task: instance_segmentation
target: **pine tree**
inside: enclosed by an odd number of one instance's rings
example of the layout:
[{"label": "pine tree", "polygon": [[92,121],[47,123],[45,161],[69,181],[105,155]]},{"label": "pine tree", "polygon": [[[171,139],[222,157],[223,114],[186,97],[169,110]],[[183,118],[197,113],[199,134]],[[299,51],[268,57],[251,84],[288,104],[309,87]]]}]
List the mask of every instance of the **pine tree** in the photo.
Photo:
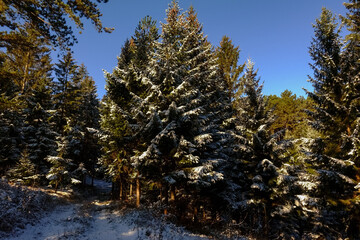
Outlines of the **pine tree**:
[{"label": "pine tree", "polygon": [[320,131],[324,137],[321,139],[314,140],[312,153],[307,160],[316,171],[317,179],[321,184],[317,191],[310,195],[315,198],[319,198],[324,199],[320,203],[322,207],[323,216],[319,217],[323,225],[316,232],[327,237],[329,229],[332,229],[331,235],[343,236],[347,234],[342,226],[350,224],[350,209],[355,208],[354,187],[356,184],[355,179],[357,175],[353,159],[349,158],[349,137],[354,132],[355,124],[357,118],[356,101],[353,97],[353,90],[352,81],[348,76],[349,72],[348,65],[348,57],[346,51],[342,51],[342,44],[337,27],[336,19],[329,10],[323,9],[322,13],[314,26],[315,36],[313,40],[309,51],[314,63],[311,65],[314,71],[314,77],[310,79],[314,87],[314,93],[307,92],[309,96],[315,103],[315,111],[310,113],[314,119],[313,126]]},{"label": "pine tree", "polygon": [[[291,173],[287,173],[288,160],[286,156],[290,146],[288,142],[282,141],[282,129],[274,134],[270,134],[270,128],[275,119],[273,114],[273,110],[268,108],[268,103],[262,92],[263,85],[259,84],[260,80],[257,76],[257,70],[254,69],[254,64],[249,60],[247,63],[245,72],[241,79],[242,83],[244,87],[242,95],[236,100],[238,104],[237,115],[237,121],[234,121],[235,129],[231,130],[232,135],[236,135],[234,142],[239,145],[233,149],[238,151],[236,161],[233,161],[233,168],[229,168],[226,175],[233,176],[231,185],[233,189],[237,189],[241,194],[228,198],[232,206],[233,218],[238,221],[245,221],[244,229],[250,233],[256,235],[268,236],[282,234],[286,236],[292,230],[287,230],[278,228],[283,219],[290,216],[280,212],[291,202],[288,191],[284,190],[291,186],[292,182],[286,181],[292,178]],[[231,187],[227,187],[227,191],[222,194],[231,196]],[[292,220],[290,226],[295,222]]]},{"label": "pine tree", "polygon": [[47,159],[52,166],[48,175],[48,179],[52,181],[57,189],[58,184],[72,184],[83,183],[87,174],[94,176],[96,164],[99,152],[99,148],[97,147],[99,123],[99,101],[97,100],[95,84],[89,75],[84,65],[77,65],[69,51],[58,64],[56,70],[57,78],[56,87],[54,92],[55,106],[56,110],[54,114],[54,118],[55,128],[58,133],[57,142],[57,154],[53,155],[49,155]]},{"label": "pine tree", "polygon": [[335,19],[329,10],[323,9],[321,17],[316,21],[315,30],[315,36],[310,47],[309,52],[314,63],[309,65],[314,69],[314,78],[309,77],[314,87],[314,93],[306,92],[319,108],[311,114],[315,120],[313,124],[314,128],[322,132],[332,140],[327,147],[326,151],[331,155],[336,156],[340,154],[341,138],[342,134],[348,131],[347,127],[349,119],[343,116],[348,115],[346,109],[342,108],[345,93],[344,91],[345,81],[341,75],[341,42]]},{"label": "pine tree", "polygon": [[[230,102],[224,90],[226,86],[224,81],[217,76],[216,59],[211,46],[202,33],[202,27],[197,19],[196,14],[192,8],[185,14],[181,12],[177,2],[172,2],[167,12],[166,23],[162,24],[161,42],[155,42],[149,58],[150,62],[145,70],[141,71],[132,60],[127,64],[120,66],[111,74],[107,75],[108,86],[117,86],[117,91],[109,91],[109,97],[106,101],[106,114],[104,118],[110,116],[121,121],[119,126],[120,140],[125,142],[118,151],[122,163],[127,162],[131,164],[147,186],[154,185],[165,199],[175,200],[176,196],[187,202],[191,201],[190,194],[200,194],[199,189],[206,189],[216,182],[222,179],[222,173],[215,171],[215,165],[220,164],[221,134],[219,130],[223,116],[231,107],[224,107],[224,101]],[[128,59],[125,54],[130,53],[126,49],[129,44],[123,47],[122,54],[119,59]],[[193,201],[188,208],[197,209],[200,201]],[[135,88],[131,83],[138,83]]]},{"label": "pine tree", "polygon": [[276,117],[274,122],[270,128],[270,132],[274,133],[282,129],[286,129],[285,136],[286,139],[295,139],[303,137],[307,138],[311,137],[315,137],[319,134],[307,123],[311,120],[305,110],[309,110],[314,111],[312,102],[309,97],[305,99],[303,96],[297,96],[290,91],[286,90],[282,92],[280,96],[273,95],[267,96],[268,100],[268,110],[273,109],[275,110],[273,112]]},{"label": "pine tree", "polygon": [[57,109],[55,114],[54,119],[56,123],[56,128],[57,132],[62,133],[67,122],[71,118],[75,120],[75,118],[72,118],[75,114],[77,110],[78,106],[77,98],[79,94],[78,93],[78,86],[72,81],[76,78],[78,67],[75,63],[75,61],[72,56],[71,52],[67,52],[60,61],[56,65],[55,71],[57,78],[57,80],[54,85],[54,108]]},{"label": "pine tree", "polygon": [[131,96],[131,93],[141,98],[146,95],[147,87],[142,83],[140,75],[144,72],[151,57],[151,53],[155,50],[154,42],[158,39],[158,30],[156,27],[156,22],[151,19],[151,17],[147,16],[141,20],[136,28],[134,36],[129,40],[126,41],[118,58],[118,71],[114,71],[112,76],[108,75],[106,88],[108,96],[103,99],[102,126],[105,133],[103,143],[103,149],[105,153],[102,158],[102,162],[106,167],[109,175],[113,178],[115,189],[114,194],[123,198],[127,196],[125,189],[130,189],[135,181],[136,173],[130,161],[131,153],[135,143],[137,142],[127,141],[133,131],[132,128],[140,128],[136,121],[136,113],[132,112],[133,106],[137,102],[136,98]]},{"label": "pine tree", "polygon": [[134,58],[134,64],[140,69],[145,69],[148,62],[151,56],[151,52],[153,52],[155,47],[154,42],[158,40],[159,36],[158,32],[158,28],[156,26],[156,21],[151,18],[150,16],[146,16],[140,21],[135,30],[135,35],[131,38],[133,51],[135,55]]},{"label": "pine tree", "polygon": [[[202,30],[202,26],[198,21],[195,11],[191,7],[184,15],[176,2],[172,2],[167,12],[167,22],[162,25],[161,41],[157,46],[153,64],[154,71],[149,78],[149,87],[156,88],[158,92],[152,101],[156,103],[155,111],[150,116],[151,122],[146,127],[156,131],[147,149],[138,158],[134,158],[144,175],[154,180],[154,169],[161,169],[161,176],[157,179],[166,189],[171,188],[171,198],[175,198],[174,189],[177,188],[179,192],[188,188],[188,192],[184,191],[180,197],[185,201],[189,201],[187,194],[199,194],[198,190],[191,192],[197,188],[205,189],[223,178],[222,174],[215,171],[215,165],[222,161],[218,159],[221,145],[217,140],[221,139],[218,132],[222,113],[226,113],[223,103],[227,98],[224,94],[225,83],[217,76],[215,57],[210,45],[204,36]],[[191,208],[196,209],[199,202],[191,202]]]},{"label": "pine tree", "polygon": [[[267,131],[275,119],[272,113],[272,109],[267,109],[267,100],[262,93],[263,84],[259,84],[260,80],[257,76],[257,70],[254,69],[254,63],[248,60],[245,73],[241,80],[244,86],[244,90],[238,101],[238,116],[240,120],[244,125],[245,129],[245,134],[250,140],[253,136],[255,134],[262,129]],[[263,150],[261,146],[257,146],[259,147],[257,154],[262,154]],[[252,140],[254,144],[261,140],[256,137]],[[264,152],[264,155],[268,154]]]},{"label": "pine tree", "polygon": [[355,187],[354,196],[351,202],[356,202],[350,211],[352,212],[349,219],[349,231],[348,229],[349,236],[358,236],[360,233],[360,220],[358,216],[360,195],[359,188],[360,163],[359,159],[360,153],[359,149],[360,143],[359,133],[360,125],[360,119],[359,121],[360,114],[359,110],[360,102],[359,97],[360,83],[359,68],[360,50],[359,46],[360,38],[359,25],[360,27],[359,14],[359,2],[355,0],[350,0],[349,2],[344,4],[348,11],[346,17],[342,18],[349,32],[349,34],[345,37],[346,45],[345,49],[343,53],[346,62],[343,65],[344,79],[347,79],[347,84],[346,88],[347,92],[345,99],[348,106],[348,110],[352,117],[348,118],[355,121],[348,125],[348,127],[351,131],[347,135],[343,136],[347,146],[343,148],[348,152],[349,159],[355,164],[357,171],[357,184]]},{"label": "pine tree", "polygon": [[[73,45],[76,41],[73,31],[67,24],[67,19],[71,20],[78,28],[83,29],[82,18],[90,19],[99,32],[110,32],[113,30],[102,26],[100,18],[101,14],[95,2],[87,0],[85,1],[81,0],[73,2],[58,1],[28,0],[20,2],[16,0],[7,0],[2,2],[2,8],[0,14],[0,26],[6,30],[17,30],[21,27],[23,22],[29,23],[35,31],[39,32],[44,38],[56,45],[64,47]],[[107,0],[99,0],[96,2],[107,2]],[[5,39],[10,41],[13,39]]]},{"label": "pine tree", "polygon": [[34,163],[29,159],[29,156],[26,150],[22,153],[22,154],[20,159],[18,163],[16,164],[14,168],[10,169],[7,173],[7,175],[10,179],[23,183],[27,185],[32,185],[36,183],[39,179],[39,175],[37,174],[36,173],[36,167]]},{"label": "pine tree", "polygon": [[[93,166],[97,155],[95,145],[97,132],[93,129],[98,127],[98,115],[94,83],[85,79],[83,68],[75,65],[70,54],[64,61],[69,63],[62,70],[60,63],[57,70],[58,83],[53,85],[52,78],[52,66],[50,56],[50,47],[61,46],[62,50],[76,42],[73,32],[66,22],[67,15],[80,29],[84,28],[80,18],[91,19],[99,32],[112,30],[103,27],[99,18],[100,12],[96,8],[96,4],[90,1],[63,2],[25,1],[21,2],[11,0],[2,2],[0,24],[2,28],[0,40],[3,48],[0,52],[0,142],[2,146],[0,150],[0,172],[2,173],[11,168],[10,172],[21,167],[18,163],[22,152],[26,151],[27,158],[35,167],[37,176],[43,177],[51,165],[45,161],[46,156],[55,156],[56,150],[55,136],[65,138],[65,131],[74,130],[84,145],[88,146],[93,151],[84,150],[88,154],[81,155],[85,158],[89,157],[93,163],[89,164]],[[53,103],[51,90],[54,86],[56,95]],[[56,107],[60,107],[60,111],[52,110]],[[77,119],[85,119],[81,124]]]},{"label": "pine tree", "polygon": [[[4,63],[4,67],[10,76],[12,81],[16,87],[17,92],[22,95],[25,95],[27,91],[35,87],[39,79],[48,74],[51,68],[48,44],[48,42],[40,36],[38,32],[32,29],[31,26],[25,24],[19,31],[13,31],[7,34],[6,38],[2,39],[2,43],[6,50],[6,60]],[[13,40],[10,42],[5,41],[7,38]]]},{"label": "pine tree", "polygon": [[113,180],[113,186],[112,197],[118,199],[126,199],[129,194],[130,199],[133,196],[132,189],[136,176],[134,168],[131,164],[130,160],[132,147],[131,145],[127,145],[129,139],[132,133],[130,129],[129,123],[124,117],[120,108],[107,96],[105,96],[102,101],[101,112],[101,124],[102,136],[100,140],[102,144],[102,150],[103,154],[100,159],[103,167],[105,168],[107,175]]},{"label": "pine tree", "polygon": [[347,135],[343,136],[347,145],[347,150],[351,159],[353,160],[357,167],[360,167],[360,163],[357,159],[359,155],[358,146],[359,139],[357,135],[359,127],[359,107],[360,103],[359,98],[360,83],[359,68],[360,50],[359,46],[360,36],[359,28],[360,24],[359,17],[359,5],[358,1],[349,0],[349,3],[343,3],[348,10],[346,17],[341,17],[350,33],[345,37],[346,45],[343,53],[342,76],[346,81],[346,91],[344,95],[344,101],[347,107],[349,116],[346,118],[350,120],[347,124]]},{"label": "pine tree", "polygon": [[20,159],[21,153],[22,134],[21,129],[23,125],[23,119],[19,105],[20,101],[14,98],[8,99],[6,95],[1,100],[1,104],[5,108],[0,110],[0,142],[1,146],[0,153],[0,172],[3,173],[10,167],[14,165]]},{"label": "pine tree", "polygon": [[85,66],[81,65],[80,69],[83,74],[83,78],[81,82],[81,88],[82,102],[80,106],[80,110],[79,117],[82,120],[80,124],[82,126],[84,134],[82,143],[83,147],[83,151],[81,154],[82,162],[90,175],[94,177],[96,172],[98,159],[100,156],[99,135],[100,125],[100,103],[97,96],[95,82],[88,74]]},{"label": "pine tree", "polygon": [[216,54],[218,59],[219,70],[223,76],[228,86],[229,92],[229,98],[236,99],[240,94],[241,96],[240,76],[244,69],[245,65],[238,65],[239,58],[240,54],[240,50],[238,46],[236,48],[232,43],[229,37],[223,36],[219,46],[216,50]]},{"label": "pine tree", "polygon": [[[3,160],[12,156],[13,164],[19,156],[19,152],[26,150],[29,158],[38,168],[44,163],[44,158],[51,150],[53,135],[47,120],[50,117],[46,111],[50,110],[51,104],[50,86],[51,82],[50,74],[52,66],[50,62],[50,51],[47,45],[48,44],[36,31],[26,25],[17,32],[13,31],[6,36],[14,41],[10,43],[3,41],[3,43],[6,48],[6,56],[2,71],[6,75],[11,76],[11,88],[5,90],[2,96],[1,101],[4,113],[2,120],[4,121],[2,138],[4,150],[8,152],[8,157],[4,156]],[[8,134],[11,124],[14,131],[16,128],[17,137],[12,139]],[[17,153],[14,155],[15,148]]]}]

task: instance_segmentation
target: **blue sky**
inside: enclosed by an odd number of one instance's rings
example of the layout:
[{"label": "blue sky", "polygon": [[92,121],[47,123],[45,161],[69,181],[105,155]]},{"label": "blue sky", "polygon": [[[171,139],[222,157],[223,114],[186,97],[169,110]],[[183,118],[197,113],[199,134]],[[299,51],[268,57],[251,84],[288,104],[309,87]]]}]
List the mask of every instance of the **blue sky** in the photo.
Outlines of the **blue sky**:
[{"label": "blue sky", "polygon": [[[251,58],[259,70],[258,74],[264,83],[263,93],[267,95],[272,94],[280,95],[283,90],[287,89],[298,95],[304,95],[303,87],[312,90],[311,86],[307,81],[307,75],[313,73],[308,65],[310,61],[308,51],[313,33],[312,23],[320,16],[321,8],[325,7],[337,14],[345,15],[346,11],[342,0],[304,0],[298,1],[288,0],[179,0],[181,9],[187,10],[192,4],[198,14],[199,21],[203,24],[203,31],[213,45],[217,46],[223,35],[229,36],[235,45],[241,47],[240,62],[245,62],[247,58]],[[95,29],[89,22],[85,21],[85,29],[82,33],[77,35],[79,42],[73,49],[75,58],[79,64],[84,62],[90,74],[95,79],[100,99],[105,93],[105,82],[103,70],[111,72],[116,65],[118,56],[125,39],[133,35],[135,28],[143,16],[149,15],[159,23],[165,21],[165,12],[171,0],[135,0],[129,1],[111,0],[105,4],[98,4],[103,15],[102,20],[104,26],[116,28],[112,34],[97,33]]]}]

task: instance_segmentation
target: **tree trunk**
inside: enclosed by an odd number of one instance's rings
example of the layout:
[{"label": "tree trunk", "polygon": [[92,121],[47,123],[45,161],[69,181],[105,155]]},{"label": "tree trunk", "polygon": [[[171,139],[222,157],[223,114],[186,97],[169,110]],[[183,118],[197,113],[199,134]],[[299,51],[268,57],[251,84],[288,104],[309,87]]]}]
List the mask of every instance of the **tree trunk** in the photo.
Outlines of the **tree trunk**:
[{"label": "tree trunk", "polygon": [[136,206],[137,208],[140,207],[140,181],[138,176],[136,179]]},{"label": "tree trunk", "polygon": [[169,201],[168,192],[168,186],[169,185],[165,184],[163,193],[165,198],[164,201],[165,205],[168,205]]},{"label": "tree trunk", "polygon": [[162,190],[163,186],[161,182],[158,183],[159,193],[159,198],[161,203],[162,203],[163,195],[163,188]]},{"label": "tree trunk", "polygon": [[120,200],[123,200],[123,182],[121,176],[119,182],[120,186],[120,190],[119,195]]},{"label": "tree trunk", "polygon": [[28,52],[27,55],[27,62],[25,66],[24,73],[21,85],[21,94],[24,94],[25,90],[25,88],[27,80],[29,66],[29,62],[30,52]]},{"label": "tree trunk", "polygon": [[174,202],[175,201],[176,193],[175,195],[175,190],[176,190],[174,185],[171,185],[170,188],[170,202]]},{"label": "tree trunk", "polygon": [[265,233],[265,237],[267,237],[269,233],[269,228],[267,214],[266,204],[264,204],[264,219]]},{"label": "tree trunk", "polygon": [[203,221],[206,221],[207,219],[205,208],[203,208],[202,211],[202,215]]},{"label": "tree trunk", "polygon": [[198,221],[198,215],[197,217],[198,213],[198,209],[196,205],[195,204],[193,211],[193,219],[194,223],[197,223]]},{"label": "tree trunk", "polygon": [[134,184],[130,183],[129,196],[132,197],[133,195],[133,185]]}]

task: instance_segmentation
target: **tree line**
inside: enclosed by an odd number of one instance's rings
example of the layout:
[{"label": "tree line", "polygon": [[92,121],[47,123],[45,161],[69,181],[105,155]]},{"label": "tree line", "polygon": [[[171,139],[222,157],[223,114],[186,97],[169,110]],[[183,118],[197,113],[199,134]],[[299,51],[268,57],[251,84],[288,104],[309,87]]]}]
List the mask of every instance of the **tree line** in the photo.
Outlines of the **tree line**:
[{"label": "tree line", "polygon": [[[111,73],[106,73],[106,93],[101,101],[97,99],[95,86],[84,65],[77,64],[70,51],[63,50],[62,58],[55,65],[51,65],[50,46],[72,46],[74,39],[62,17],[67,13],[81,28],[80,15],[92,19],[99,30],[103,30],[95,3],[88,5],[84,1],[68,2],[56,1],[62,13],[57,19],[45,19],[47,15],[41,1],[6,2],[0,23],[11,31],[2,31],[0,65],[1,82],[0,155],[1,174],[10,179],[28,184],[51,185],[55,188],[83,184],[86,177],[104,174],[113,182],[113,198],[132,201],[138,206],[145,204],[153,205],[176,218],[179,222],[193,225],[222,226],[242,234],[269,239],[290,239],[345,238],[356,239],[360,236],[359,201],[359,110],[359,4],[357,0],[351,0],[344,4],[348,12],[346,16],[337,17],[325,8],[313,26],[314,35],[309,48],[313,73],[309,78],[314,91],[305,90],[308,97],[298,97],[287,89],[279,96],[265,96],[262,92],[263,85],[252,60],[239,64],[240,49],[225,35],[217,47],[211,44],[204,34],[195,10],[191,7],[186,11],[181,10],[177,1],[172,1],[166,12],[166,19],[158,29],[156,21],[148,15],[140,21],[134,32],[122,46],[117,65]],[[52,23],[44,26],[31,12],[38,7],[42,8],[38,18]],[[12,22],[13,13],[25,19],[24,25]],[[345,25],[348,34],[341,35]]]}]

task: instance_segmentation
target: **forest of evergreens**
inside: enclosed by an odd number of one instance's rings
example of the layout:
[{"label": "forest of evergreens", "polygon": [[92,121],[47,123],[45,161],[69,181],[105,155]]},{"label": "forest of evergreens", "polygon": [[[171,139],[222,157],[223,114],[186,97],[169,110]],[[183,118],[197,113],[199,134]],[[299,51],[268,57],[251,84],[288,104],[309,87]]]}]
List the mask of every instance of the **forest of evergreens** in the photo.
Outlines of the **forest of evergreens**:
[{"label": "forest of evergreens", "polygon": [[[9,181],[32,186],[51,186],[55,191],[62,188],[82,188],[87,177],[108,179],[113,182],[112,199],[121,201],[132,202],[137,206],[153,206],[174,217],[178,223],[199,230],[200,226],[231,229],[234,233],[261,239],[360,239],[360,0],[350,0],[344,4],[348,14],[339,17],[325,8],[313,26],[314,34],[309,46],[310,64],[313,72],[308,78],[314,89],[305,91],[307,97],[297,96],[287,89],[279,96],[262,94],[263,83],[257,73],[257,67],[250,59],[241,64],[239,47],[234,45],[229,37],[224,36],[220,43],[210,43],[204,34],[195,9],[181,10],[177,1],[172,1],[166,11],[166,21],[159,26],[149,15],[140,20],[133,34],[122,45],[117,65],[112,72],[106,73],[106,95],[99,101],[94,81],[85,66],[75,60],[71,49],[77,39],[65,19],[71,19],[79,28],[83,27],[82,19],[90,19],[100,33],[113,30],[102,26],[97,4],[108,0],[47,1],[41,0],[2,0],[0,6],[0,176]],[[50,54],[56,51],[59,59],[51,59]]]}]

